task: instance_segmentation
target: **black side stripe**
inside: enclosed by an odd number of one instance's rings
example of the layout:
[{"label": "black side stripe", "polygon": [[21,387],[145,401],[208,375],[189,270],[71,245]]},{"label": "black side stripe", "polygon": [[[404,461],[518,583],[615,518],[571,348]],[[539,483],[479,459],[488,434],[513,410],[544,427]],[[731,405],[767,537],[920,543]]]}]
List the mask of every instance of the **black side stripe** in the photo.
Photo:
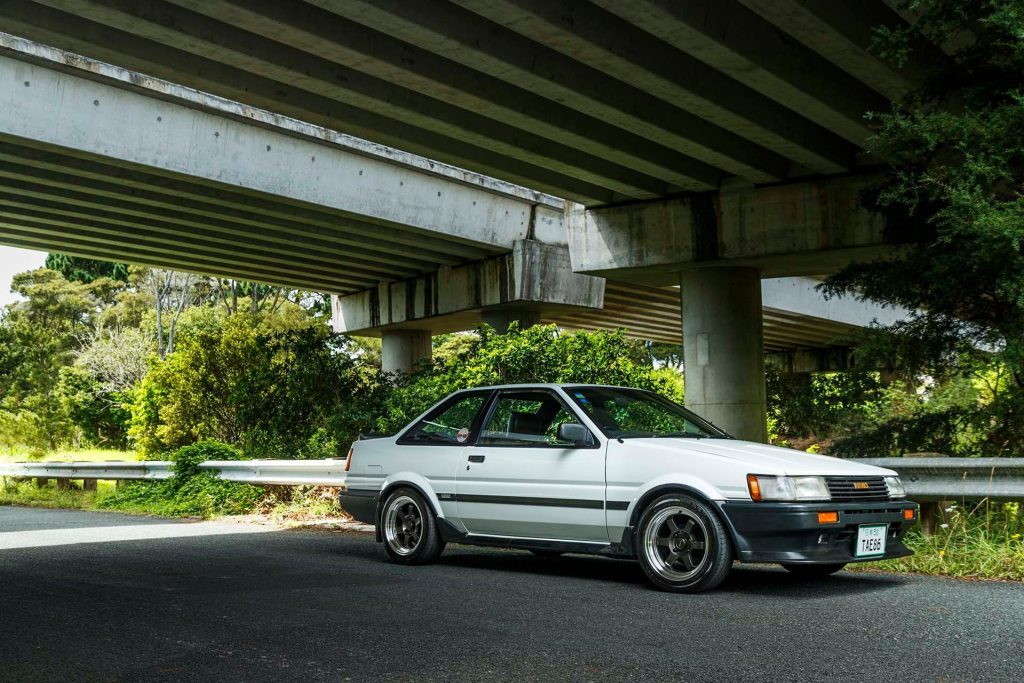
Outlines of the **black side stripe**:
[{"label": "black side stripe", "polygon": [[602,500],[525,497],[484,495],[462,494],[442,494],[438,496],[441,500],[471,503],[485,503],[534,506],[591,509],[626,510],[630,503],[619,501],[608,501],[606,505]]}]

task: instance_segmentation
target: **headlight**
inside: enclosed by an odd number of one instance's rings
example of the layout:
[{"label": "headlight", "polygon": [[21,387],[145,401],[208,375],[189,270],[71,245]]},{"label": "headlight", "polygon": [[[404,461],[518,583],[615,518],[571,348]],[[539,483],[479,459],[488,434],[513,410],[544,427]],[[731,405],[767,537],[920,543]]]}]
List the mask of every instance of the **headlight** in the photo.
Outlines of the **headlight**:
[{"label": "headlight", "polygon": [[756,501],[767,500],[783,501],[830,500],[830,495],[824,478],[816,476],[775,476],[755,475],[751,474],[747,476],[749,490],[752,499]]},{"label": "headlight", "polygon": [[906,494],[905,489],[899,477],[897,476],[886,476],[884,478],[890,498],[905,498]]}]

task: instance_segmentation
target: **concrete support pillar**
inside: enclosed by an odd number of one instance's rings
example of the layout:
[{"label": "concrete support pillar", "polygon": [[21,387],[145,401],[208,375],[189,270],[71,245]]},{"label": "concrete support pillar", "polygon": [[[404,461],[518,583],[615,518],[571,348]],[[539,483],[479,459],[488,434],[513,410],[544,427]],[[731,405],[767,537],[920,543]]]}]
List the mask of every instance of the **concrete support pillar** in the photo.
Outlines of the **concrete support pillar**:
[{"label": "concrete support pillar", "polygon": [[394,330],[382,332],[382,370],[389,373],[400,372],[410,372],[419,361],[431,359],[431,332],[426,330]]},{"label": "concrete support pillar", "polygon": [[739,439],[766,442],[766,393],[765,386],[760,273],[754,268],[716,267],[686,270],[680,275],[684,358],[685,398],[686,406]]},{"label": "concrete support pillar", "polygon": [[520,331],[540,323],[541,317],[540,312],[535,310],[484,310],[482,313],[482,322],[488,325],[500,334],[506,333],[509,327],[512,322],[518,322]]}]

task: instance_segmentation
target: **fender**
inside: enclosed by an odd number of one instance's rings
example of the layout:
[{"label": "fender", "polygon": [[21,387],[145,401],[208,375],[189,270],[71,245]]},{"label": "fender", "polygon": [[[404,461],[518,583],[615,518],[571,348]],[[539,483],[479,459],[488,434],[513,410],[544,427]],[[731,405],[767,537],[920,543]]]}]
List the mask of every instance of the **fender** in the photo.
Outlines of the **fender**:
[{"label": "fender", "polygon": [[632,526],[638,520],[641,510],[639,503],[647,498],[648,494],[657,489],[668,490],[672,488],[690,490],[710,502],[725,500],[726,496],[710,483],[691,474],[677,472],[657,477],[643,484],[638,488],[634,498],[626,509]]},{"label": "fender", "polygon": [[428,479],[419,474],[409,471],[401,471],[387,476],[382,483],[380,498],[382,502],[388,491],[399,485],[409,485],[418,490],[427,500],[438,518],[444,518],[439,499]]},{"label": "fender", "polygon": [[380,518],[384,502],[390,491],[401,486],[408,486],[418,491],[425,499],[432,508],[438,520],[444,518],[439,499],[428,480],[423,476],[411,471],[402,471],[390,475],[382,482],[375,515],[376,521],[375,525],[376,537],[377,542],[383,541],[380,530]]},{"label": "fender", "polygon": [[[628,524],[623,530],[621,544],[628,554],[632,554],[634,546],[634,537],[636,528],[643,510],[649,502],[664,493],[672,491],[682,491],[702,499],[712,506],[715,511],[719,510],[718,503],[726,499],[722,492],[705,480],[689,474],[679,472],[660,476],[646,482],[636,489],[636,495],[630,502],[626,511]],[[735,531],[726,519],[725,524],[735,544]]]}]

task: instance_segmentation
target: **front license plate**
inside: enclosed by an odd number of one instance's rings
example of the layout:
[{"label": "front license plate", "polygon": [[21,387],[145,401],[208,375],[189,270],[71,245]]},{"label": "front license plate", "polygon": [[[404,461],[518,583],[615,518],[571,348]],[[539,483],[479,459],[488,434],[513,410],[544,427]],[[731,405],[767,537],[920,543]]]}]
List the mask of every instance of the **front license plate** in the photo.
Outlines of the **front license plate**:
[{"label": "front license plate", "polygon": [[855,552],[856,557],[880,556],[885,554],[888,525],[862,525],[858,527],[858,531]]}]

